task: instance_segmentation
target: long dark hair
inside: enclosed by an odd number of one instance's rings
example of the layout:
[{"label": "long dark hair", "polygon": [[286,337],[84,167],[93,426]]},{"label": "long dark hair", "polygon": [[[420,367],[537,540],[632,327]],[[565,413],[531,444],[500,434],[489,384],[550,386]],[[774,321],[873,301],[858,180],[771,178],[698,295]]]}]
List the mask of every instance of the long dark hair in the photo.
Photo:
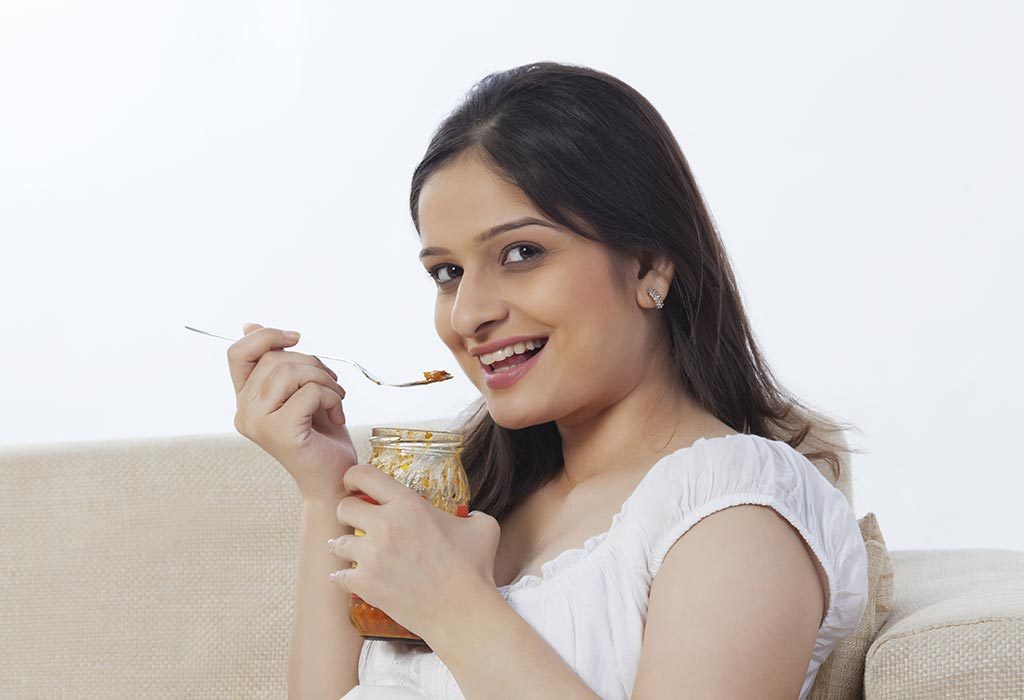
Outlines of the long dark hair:
[{"label": "long dark hair", "polygon": [[[499,177],[519,188],[545,216],[575,233],[606,245],[620,274],[628,256],[663,255],[674,261],[675,274],[661,310],[675,368],[683,386],[705,409],[734,430],[780,440],[802,451],[835,484],[849,449],[841,433],[850,426],[809,408],[781,387],[764,360],[749,325],[725,249],[679,144],[658,112],[639,92],[615,77],[587,67],[540,61],[487,75],[470,89],[459,105],[440,123],[412,177],[410,206],[413,222],[419,232],[418,200],[429,175],[462,155],[481,154]],[[518,429],[506,429],[494,423],[482,396],[460,419],[465,442],[462,457],[470,483],[472,509],[487,512],[499,521],[533,491],[557,476],[563,466],[562,441],[554,421]]]}]

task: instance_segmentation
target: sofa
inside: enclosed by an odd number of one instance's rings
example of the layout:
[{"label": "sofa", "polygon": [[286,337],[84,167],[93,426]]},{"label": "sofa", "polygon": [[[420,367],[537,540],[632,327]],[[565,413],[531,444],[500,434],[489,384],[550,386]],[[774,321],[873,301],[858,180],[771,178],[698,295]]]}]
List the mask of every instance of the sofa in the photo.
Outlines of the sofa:
[{"label": "sofa", "polygon": [[[61,698],[204,698],[285,698],[301,502],[291,478],[277,462],[238,433],[8,446],[0,448],[0,536],[5,554],[0,579],[1,697],[22,700]],[[871,698],[1024,698],[1024,552],[992,549],[891,551],[891,599],[877,609],[884,622],[844,672],[854,675],[853,696]],[[853,503],[851,462],[845,460],[838,476],[819,464],[819,469]],[[367,460],[369,425],[349,426],[362,462]],[[396,422],[401,427],[453,428],[451,419]],[[839,693],[816,688],[818,697],[840,697]]]}]

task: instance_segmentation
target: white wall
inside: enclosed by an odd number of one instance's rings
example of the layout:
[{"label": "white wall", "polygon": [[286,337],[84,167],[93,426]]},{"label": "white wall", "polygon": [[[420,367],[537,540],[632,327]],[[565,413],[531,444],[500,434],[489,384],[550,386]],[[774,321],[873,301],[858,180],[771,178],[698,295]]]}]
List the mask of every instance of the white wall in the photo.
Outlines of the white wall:
[{"label": "white wall", "polygon": [[[485,11],[478,3],[182,2],[156,4],[113,1],[4,3],[0,8],[0,295],[2,331],[0,445],[233,431],[234,398],[224,357],[228,343],[184,331],[184,323],[235,337],[247,320],[304,332],[297,350],[356,358],[388,379],[405,380],[425,368],[456,368],[432,325],[433,284],[416,261],[418,242],[406,208],[410,177],[433,129],[474,81],[492,71],[544,58],[582,64],[610,72],[636,87],[662,112],[680,141],[721,229],[757,334],[779,378],[805,400],[860,425],[867,454],[855,458],[856,512],[875,511],[891,548],[990,547],[1024,549],[1024,524],[1019,509],[1024,458],[1018,442],[1023,382],[1020,366],[1022,104],[1019,31],[1024,10],[1012,3],[705,3],[675,10],[667,3],[521,3]],[[381,389],[339,363],[349,423],[395,424],[414,417],[454,415],[476,396],[466,377],[421,390]]]}]

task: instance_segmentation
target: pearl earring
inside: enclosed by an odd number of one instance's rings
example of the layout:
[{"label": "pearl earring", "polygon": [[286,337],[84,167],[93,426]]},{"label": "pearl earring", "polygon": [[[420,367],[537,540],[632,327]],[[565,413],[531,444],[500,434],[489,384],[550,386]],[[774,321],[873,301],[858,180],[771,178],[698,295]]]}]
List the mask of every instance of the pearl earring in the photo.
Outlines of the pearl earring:
[{"label": "pearl earring", "polygon": [[662,296],[658,290],[652,287],[647,290],[649,294],[655,302],[658,309],[663,308],[664,304]]}]

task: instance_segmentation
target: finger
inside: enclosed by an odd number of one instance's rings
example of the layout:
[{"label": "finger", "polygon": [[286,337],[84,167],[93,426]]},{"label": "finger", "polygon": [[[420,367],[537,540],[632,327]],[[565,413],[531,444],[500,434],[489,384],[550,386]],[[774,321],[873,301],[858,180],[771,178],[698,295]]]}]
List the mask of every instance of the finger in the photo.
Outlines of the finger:
[{"label": "finger", "polygon": [[[270,350],[261,357],[247,380],[239,396],[249,401],[255,401],[271,375],[278,370],[280,364],[302,364],[321,369],[332,377],[333,381],[337,382],[338,376],[318,358],[306,354],[284,350]],[[342,398],[344,398],[344,390],[342,390]]]},{"label": "finger", "polygon": [[343,534],[337,538],[328,540],[328,547],[330,552],[345,563],[349,563],[354,561],[358,562],[361,554],[365,552],[363,547],[364,543],[364,539],[353,534]]},{"label": "finger", "polygon": [[263,328],[263,326],[259,324],[253,323],[252,322],[243,324],[243,334],[246,335],[251,332],[258,329]]},{"label": "finger", "polygon": [[341,398],[338,393],[316,382],[307,382],[301,386],[275,411],[267,415],[283,425],[292,428],[306,425],[320,408],[325,411],[332,423],[342,426],[345,422],[344,411]]},{"label": "finger", "polygon": [[347,525],[364,532],[373,532],[378,516],[377,505],[372,505],[358,495],[350,495],[340,500],[336,509],[336,515],[339,522],[343,525]]},{"label": "finger", "polygon": [[348,568],[344,568],[333,572],[329,575],[329,581],[334,585],[338,587],[347,593],[356,593],[352,588],[352,580],[358,570],[354,565]]},{"label": "finger", "polygon": [[229,346],[227,353],[229,369],[236,394],[240,393],[250,375],[262,356],[269,351],[290,346],[298,341],[298,333],[293,337],[285,336],[286,331],[270,328],[262,328],[253,330]]},{"label": "finger", "polygon": [[[310,382],[315,382],[336,393],[341,400],[345,398],[345,390],[323,369],[306,363],[289,362],[278,364],[258,389],[255,396],[251,401],[251,410],[256,415],[268,415],[277,410],[302,386]],[[333,402],[330,406],[325,407],[330,414],[334,406]],[[333,416],[337,416],[336,410]]]},{"label": "finger", "polygon": [[371,464],[356,464],[349,468],[343,476],[343,485],[349,493],[363,493],[382,505],[388,503],[396,499],[417,493],[391,476],[378,469]]}]

